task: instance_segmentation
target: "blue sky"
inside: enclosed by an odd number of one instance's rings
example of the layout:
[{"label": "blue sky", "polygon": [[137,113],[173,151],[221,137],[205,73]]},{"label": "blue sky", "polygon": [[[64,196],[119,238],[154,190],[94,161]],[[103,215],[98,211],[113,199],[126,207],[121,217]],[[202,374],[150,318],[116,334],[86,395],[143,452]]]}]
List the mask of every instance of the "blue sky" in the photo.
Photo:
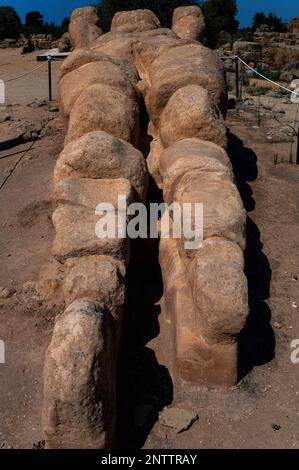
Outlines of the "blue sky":
[{"label": "blue sky", "polygon": [[[15,7],[18,13],[24,18],[25,13],[31,10],[38,10],[43,13],[46,21],[60,23],[64,17],[69,16],[72,10],[77,7],[89,5],[93,3],[93,0],[0,0],[0,5],[9,5]],[[298,0],[238,0],[239,13],[238,18],[242,26],[246,26],[250,25],[253,16],[256,11],[263,11],[267,13],[271,11],[284,19],[288,19],[295,16],[299,17],[299,4]]]}]

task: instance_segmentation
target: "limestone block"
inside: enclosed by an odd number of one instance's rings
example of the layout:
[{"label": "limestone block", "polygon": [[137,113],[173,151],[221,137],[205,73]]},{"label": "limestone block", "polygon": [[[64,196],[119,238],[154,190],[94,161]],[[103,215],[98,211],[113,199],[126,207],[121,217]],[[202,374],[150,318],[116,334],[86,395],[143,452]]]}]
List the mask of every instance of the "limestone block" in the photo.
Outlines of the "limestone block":
[{"label": "limestone block", "polygon": [[54,171],[54,185],[59,181],[68,177],[76,177],[100,179],[114,179],[123,177],[129,180],[140,200],[144,200],[146,196],[148,183],[148,174],[145,159],[141,152],[139,151],[130,144],[103,131],[95,131],[86,134],[65,146],[58,159]]},{"label": "limestone block", "polygon": [[162,144],[166,148],[178,141],[187,138],[197,137],[197,138],[215,143],[225,148],[227,145],[226,129],[223,117],[220,113],[219,109],[214,103],[208,91],[203,87],[196,85],[190,85],[179,89],[171,96],[160,117],[160,135]]},{"label": "limestone block", "polygon": [[137,102],[129,98],[117,90],[107,85],[99,84],[95,84],[83,91],[75,103],[70,114],[69,127],[65,140],[65,145],[89,132],[93,131],[102,130],[137,146],[139,135],[139,107]]},{"label": "limestone block", "polygon": [[[52,248],[52,254],[60,263],[69,258],[92,255],[109,255],[127,263],[129,259],[129,241],[125,236],[121,239],[118,235],[118,195],[125,196],[127,206],[134,199],[130,183],[127,179],[98,180],[83,178],[68,178],[59,182],[55,185],[53,197],[55,211],[52,218],[56,233]],[[113,230],[112,235],[99,237],[96,232],[97,223],[105,216],[104,220]],[[99,203],[106,203],[111,204],[105,213],[96,214],[96,209]],[[121,218],[124,226],[127,219]]]}]

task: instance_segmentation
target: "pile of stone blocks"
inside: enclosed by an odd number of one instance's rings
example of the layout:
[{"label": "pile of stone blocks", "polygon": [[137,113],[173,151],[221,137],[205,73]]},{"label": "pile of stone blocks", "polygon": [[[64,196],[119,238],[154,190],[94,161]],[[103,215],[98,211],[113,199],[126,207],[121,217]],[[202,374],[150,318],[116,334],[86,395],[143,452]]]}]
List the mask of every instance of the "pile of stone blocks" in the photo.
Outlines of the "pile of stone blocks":
[{"label": "pile of stone blocks", "polygon": [[[165,309],[172,333],[174,355],[170,366],[173,382],[212,387],[228,387],[237,383],[237,357],[238,335],[244,325],[248,311],[247,284],[244,272],[245,222],[246,214],[235,184],[231,164],[226,152],[227,141],[225,123],[227,97],[221,62],[214,53],[199,42],[203,38],[204,20],[199,6],[175,9],[172,29],[161,28],[159,21],[150,10],[139,10],[116,13],[109,33],[103,34],[94,7],[74,10],[69,31],[74,50],[61,67],[58,86],[60,111],[69,121],[64,148],[56,163],[53,185],[53,218],[56,234],[53,246],[53,255],[64,267],[64,292],[67,308],[57,320],[45,359],[43,420],[47,448],[110,448],[115,445],[116,373],[124,310],[126,270],[130,262],[130,241],[127,236],[102,239],[97,237],[95,229],[98,218],[95,208],[101,203],[116,206],[118,195],[125,195],[127,207],[132,201],[145,202],[150,174],[163,192],[165,203],[204,203],[204,242],[197,250],[185,249],[184,238],[161,239],[159,258],[163,276]],[[147,160],[140,150],[140,115],[143,101],[149,118],[148,135],[151,139],[151,148]],[[114,220],[117,214],[108,210],[108,216]]]}]

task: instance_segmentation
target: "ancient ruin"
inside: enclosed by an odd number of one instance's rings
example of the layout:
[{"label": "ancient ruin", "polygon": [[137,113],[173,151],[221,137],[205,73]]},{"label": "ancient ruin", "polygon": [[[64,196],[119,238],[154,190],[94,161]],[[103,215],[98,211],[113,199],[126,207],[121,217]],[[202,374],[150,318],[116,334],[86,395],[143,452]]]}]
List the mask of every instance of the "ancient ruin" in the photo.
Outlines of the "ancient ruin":
[{"label": "ancient ruin", "polygon": [[[225,122],[227,95],[221,62],[215,53],[202,45],[204,20],[200,7],[180,7],[174,12],[172,29],[161,28],[158,18],[148,9],[117,13],[113,19],[110,32],[104,34],[95,9],[91,7],[77,9],[73,12],[69,32],[74,50],[62,65],[59,80],[59,104],[61,113],[69,120],[64,149],[57,160],[54,176],[53,199],[53,221],[56,232],[52,254],[64,268],[64,291],[66,310],[57,319],[52,338],[45,357],[43,422],[47,448],[112,448],[115,442],[116,370],[123,325],[126,296],[126,271],[134,254],[129,238],[98,239],[95,233],[96,220],[95,207],[102,202],[116,205],[118,194],[125,195],[127,203],[149,201],[151,185],[157,185],[166,203],[202,202],[204,210],[204,242],[198,250],[186,250],[183,238],[160,239],[159,259],[163,280],[165,314],[171,335],[169,370],[176,390],[189,385],[196,387],[230,387],[238,382],[238,336],[245,323],[248,312],[247,281],[244,272],[245,225],[246,215],[235,181],[230,161],[226,152],[227,142]],[[146,149],[145,141],[150,142],[150,151]]]}]

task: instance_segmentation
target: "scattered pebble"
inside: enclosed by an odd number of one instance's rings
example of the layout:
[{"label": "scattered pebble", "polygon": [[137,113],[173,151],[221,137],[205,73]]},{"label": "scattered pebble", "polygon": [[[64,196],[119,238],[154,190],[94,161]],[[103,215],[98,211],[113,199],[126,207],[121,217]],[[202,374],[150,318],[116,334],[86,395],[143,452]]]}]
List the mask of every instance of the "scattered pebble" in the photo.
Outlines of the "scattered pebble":
[{"label": "scattered pebble", "polygon": [[57,297],[59,291],[61,286],[58,280],[54,279],[45,279],[47,280],[35,281],[28,281],[23,284],[22,293],[23,298],[24,302],[37,302],[40,306],[44,301],[48,301]]},{"label": "scattered pebble", "polygon": [[37,108],[42,107],[47,105],[47,101],[43,99],[38,99],[34,100],[32,103],[31,102],[29,106],[33,108]]},{"label": "scattered pebble", "polygon": [[45,441],[43,440],[41,441],[36,442],[38,443],[33,443],[33,449],[44,449],[45,447]]},{"label": "scattered pebble", "polygon": [[1,114],[0,117],[0,123],[2,123],[11,119],[11,116],[7,113],[3,113],[5,114]]},{"label": "scattered pebble", "polygon": [[282,325],[278,322],[274,322],[273,325],[274,328],[277,329],[281,329],[282,327]]},{"label": "scattered pebble", "polygon": [[192,410],[180,408],[176,406],[170,408],[166,408],[160,413],[159,418],[160,423],[165,426],[172,428],[175,433],[180,433],[187,430],[198,420],[198,416],[196,412]]}]

